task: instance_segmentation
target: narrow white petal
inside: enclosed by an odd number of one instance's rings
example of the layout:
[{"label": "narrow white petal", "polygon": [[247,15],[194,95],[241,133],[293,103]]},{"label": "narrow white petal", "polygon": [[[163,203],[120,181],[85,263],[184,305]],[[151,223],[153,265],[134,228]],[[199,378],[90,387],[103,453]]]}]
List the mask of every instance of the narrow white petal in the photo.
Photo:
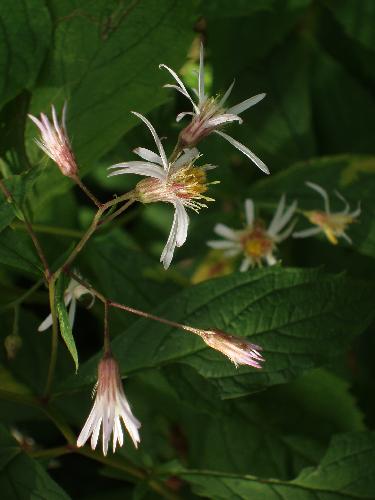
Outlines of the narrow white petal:
[{"label": "narrow white petal", "polygon": [[[189,100],[193,105],[194,109],[198,109],[197,108],[195,104],[182,81],[175,72],[175,71],[170,68],[164,64],[160,64],[158,68],[165,68],[174,78],[177,82],[179,86],[180,92],[184,94],[183,95],[189,99]],[[170,87],[172,85],[167,84],[166,86]]]},{"label": "narrow white petal", "polygon": [[53,322],[52,318],[52,314],[49,314],[41,324],[39,325],[38,330],[40,332],[42,332],[46,330],[51,327]]},{"label": "narrow white petal", "polygon": [[161,255],[160,260],[163,264],[165,269],[168,269],[172,260],[176,243],[177,219],[177,213],[175,209],[172,225],[169,236],[166,244]]},{"label": "narrow white petal", "polygon": [[273,254],[271,253],[266,255],[266,261],[269,266],[272,266],[276,264],[277,262],[277,261]]},{"label": "narrow white petal", "polygon": [[334,192],[337,197],[344,203],[344,209],[341,213],[346,215],[347,214],[349,213],[350,209],[349,203],[348,202],[341,193],[339,193],[336,189]]},{"label": "narrow white petal", "polygon": [[237,115],[241,113],[247,109],[253,106],[263,99],[266,95],[265,93],[261,93],[245,100],[238,104],[230,108],[225,112]]},{"label": "narrow white petal", "polygon": [[224,256],[229,258],[238,255],[240,253],[241,249],[239,246],[238,248],[234,248],[226,250],[223,252]]},{"label": "narrow white petal", "polygon": [[235,81],[234,79],[232,83],[229,87],[223,96],[218,105],[219,108],[223,107],[225,103],[232,91],[233,87],[235,83]]},{"label": "narrow white petal", "polygon": [[200,48],[200,61],[198,79],[198,93],[199,101],[200,103],[204,101],[205,99],[205,95],[204,74],[204,52],[203,43],[201,43]]},{"label": "narrow white petal", "polygon": [[350,214],[351,217],[354,218],[358,217],[361,213],[361,206],[359,201],[357,209],[351,213]]},{"label": "narrow white petal", "polygon": [[246,272],[248,270],[252,263],[251,260],[246,257],[245,257],[241,264],[240,268],[240,272]]},{"label": "narrow white petal", "polygon": [[175,208],[177,216],[177,221],[176,242],[176,246],[181,247],[185,242],[187,238],[188,227],[189,223],[189,217],[186,210],[184,206],[181,202],[177,201],[175,204]]},{"label": "narrow white petal", "polygon": [[76,301],[75,297],[73,297],[69,308],[69,322],[71,326],[72,329],[74,325],[74,324],[76,309]]},{"label": "narrow white petal", "polygon": [[268,230],[268,233],[272,236],[276,236],[288,223],[293,216],[297,207],[297,201],[294,201],[287,209],[283,215],[282,211],[276,220],[275,216]]},{"label": "narrow white petal", "polygon": [[155,143],[157,147],[165,170],[168,171],[169,166],[165,151],[161,142],[154,128],[147,118],[138,112],[132,111],[132,113],[143,121],[149,129],[154,139]]},{"label": "narrow white petal", "polygon": [[194,113],[192,112],[182,112],[178,114],[176,118],[176,122],[180,122],[184,117],[190,115],[190,116],[194,116]]},{"label": "narrow white petal", "polygon": [[221,223],[217,223],[214,228],[214,232],[220,236],[221,236],[230,240],[232,240],[237,241],[238,237],[236,231]]},{"label": "narrow white petal", "polygon": [[199,156],[199,152],[197,148],[194,148],[190,149],[185,149],[183,153],[177,159],[173,164],[173,168],[177,170],[181,167],[187,164],[192,162],[193,160]]},{"label": "narrow white petal", "polygon": [[287,239],[292,233],[297,223],[297,219],[291,223],[287,229],[286,229],[282,232],[276,235],[270,235],[272,238],[273,236],[276,242],[281,242]]},{"label": "narrow white petal", "polygon": [[268,167],[250,150],[245,146],[230,136],[221,131],[217,130],[213,131],[222,137],[244,154],[252,161],[254,162],[257,167],[267,174],[269,174],[270,173]]},{"label": "narrow white petal", "polygon": [[44,125],[39,119],[34,116],[30,114],[28,114],[28,116],[34,123],[39,129],[43,136],[46,132],[46,130]]},{"label": "narrow white petal", "polygon": [[318,192],[322,197],[324,201],[325,212],[330,213],[330,207],[329,198],[327,193],[325,189],[324,189],[320,186],[314,183],[308,181],[304,183],[312,189]]},{"label": "narrow white petal", "polygon": [[66,120],[67,114],[67,101],[65,101],[64,104],[62,111],[62,125],[65,135],[67,136]]},{"label": "narrow white petal", "polygon": [[151,163],[155,163],[159,165],[163,165],[161,157],[152,151],[146,148],[140,147],[133,149],[133,152],[145,160],[146,160]]},{"label": "narrow white petal", "polygon": [[352,239],[344,232],[340,235],[350,244],[352,244]]},{"label": "narrow white petal", "polygon": [[217,127],[223,124],[228,123],[235,121],[237,121],[241,124],[243,121],[240,117],[234,114],[230,114],[226,113],[225,114],[211,118],[205,122],[204,128],[212,128]]},{"label": "narrow white petal", "polygon": [[232,241],[222,240],[209,240],[211,241],[207,241],[207,244],[210,248],[223,250],[232,249],[236,249],[236,250],[240,248],[239,244]]},{"label": "narrow white petal", "polygon": [[100,414],[95,422],[95,424],[93,428],[91,439],[91,448],[94,450],[96,448],[102,423],[102,414]]},{"label": "narrow white petal", "polygon": [[254,204],[252,200],[250,199],[246,199],[245,202],[245,211],[246,221],[248,226],[252,226],[254,222]]},{"label": "narrow white petal", "polygon": [[285,206],[285,194],[282,194],[282,195],[279,201],[278,205],[271,222],[268,229],[268,233],[272,235],[276,234],[277,230],[277,228],[279,225]]},{"label": "narrow white petal", "polygon": [[118,169],[108,174],[108,177],[117,175],[128,174],[133,174],[151,177],[164,181],[166,178],[166,174],[163,168],[159,166],[148,163],[136,162],[130,162],[128,163],[118,164],[108,168],[115,168]]},{"label": "narrow white petal", "polygon": [[77,446],[80,447],[84,445],[93,431],[94,427],[97,427],[99,421],[99,431],[100,429],[100,414],[97,401],[96,399],[87,419],[81,432],[77,440]]},{"label": "narrow white petal", "polygon": [[316,235],[321,232],[321,229],[318,227],[315,227],[295,232],[292,236],[294,238],[303,238],[312,236]]}]

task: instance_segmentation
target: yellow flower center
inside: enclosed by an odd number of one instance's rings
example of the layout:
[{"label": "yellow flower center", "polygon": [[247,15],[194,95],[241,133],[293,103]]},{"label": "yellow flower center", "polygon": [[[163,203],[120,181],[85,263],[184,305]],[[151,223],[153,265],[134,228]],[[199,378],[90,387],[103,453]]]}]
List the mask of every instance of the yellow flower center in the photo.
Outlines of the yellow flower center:
[{"label": "yellow flower center", "polygon": [[180,198],[190,199],[195,198],[205,198],[201,195],[208,190],[208,186],[206,178],[206,173],[204,169],[199,167],[196,167],[189,165],[180,169],[175,173],[170,176],[168,183],[177,196]]},{"label": "yellow flower center", "polygon": [[267,234],[262,227],[258,226],[251,230],[251,232],[246,234],[242,242],[244,251],[250,258],[259,263],[260,263],[260,260],[272,251],[274,245],[272,240]]},{"label": "yellow flower center", "polygon": [[349,215],[336,213],[330,214],[320,211],[312,211],[310,212],[306,212],[306,215],[310,222],[322,228],[328,239],[333,245],[338,243],[337,237],[342,235],[348,225],[354,222],[353,217]]}]

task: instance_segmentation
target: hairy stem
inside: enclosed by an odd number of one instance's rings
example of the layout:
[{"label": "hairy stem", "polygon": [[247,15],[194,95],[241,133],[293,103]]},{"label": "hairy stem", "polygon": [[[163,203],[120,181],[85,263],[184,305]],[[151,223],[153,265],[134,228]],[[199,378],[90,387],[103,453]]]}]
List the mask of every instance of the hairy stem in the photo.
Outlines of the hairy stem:
[{"label": "hairy stem", "polygon": [[87,187],[77,175],[72,177],[71,177],[88,198],[99,208],[101,208],[102,204],[90,191]]}]

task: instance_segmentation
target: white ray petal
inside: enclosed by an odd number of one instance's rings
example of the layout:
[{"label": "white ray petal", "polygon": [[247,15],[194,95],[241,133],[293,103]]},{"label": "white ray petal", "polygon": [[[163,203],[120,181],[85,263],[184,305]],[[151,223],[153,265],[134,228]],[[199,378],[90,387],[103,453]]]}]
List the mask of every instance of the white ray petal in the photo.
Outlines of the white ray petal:
[{"label": "white ray petal", "polygon": [[320,186],[319,185],[309,181],[305,182],[305,184],[312,189],[318,192],[322,197],[324,201],[325,212],[330,213],[330,207],[329,198],[327,193],[325,189],[324,189]]},{"label": "white ray petal", "polygon": [[285,194],[282,194],[282,195],[279,201],[278,205],[271,222],[268,229],[268,233],[272,235],[276,234],[277,230],[277,228],[281,219],[285,206]]},{"label": "white ray petal", "polygon": [[252,226],[254,222],[254,204],[252,200],[250,199],[246,199],[245,202],[245,213],[246,221],[248,226]]},{"label": "white ray petal", "polygon": [[238,104],[226,110],[227,113],[238,115],[239,114],[260,102],[266,95],[265,93],[261,93],[245,100]]},{"label": "white ray petal", "polygon": [[194,148],[190,149],[185,149],[184,151],[177,159],[173,164],[173,168],[177,170],[181,167],[187,164],[192,162],[193,160],[199,156],[199,152],[197,148]]},{"label": "white ray petal", "polygon": [[292,233],[297,223],[297,219],[291,223],[287,229],[286,229],[282,232],[274,236],[275,241],[277,242],[281,242],[287,239]]},{"label": "white ray petal", "polygon": [[38,327],[38,332],[42,332],[46,330],[52,326],[53,322],[52,318],[52,314],[49,314]]},{"label": "white ray petal", "polygon": [[138,112],[132,111],[131,113],[133,114],[143,121],[149,129],[154,139],[156,145],[158,149],[161,160],[165,171],[168,171],[169,165],[164,148],[159,137],[158,136],[153,126],[147,118]]},{"label": "white ray petal", "polygon": [[178,114],[176,118],[176,122],[180,122],[184,117],[190,115],[190,116],[194,116],[194,113],[192,112],[182,112]]},{"label": "white ray petal", "polygon": [[149,163],[135,162],[130,162],[121,164],[110,166],[109,169],[118,169],[108,174],[108,177],[117,175],[128,174],[132,174],[141,175],[158,179],[163,181],[166,180],[166,173],[161,166],[155,165]]},{"label": "white ray petal", "polygon": [[186,210],[184,206],[180,201],[175,201],[175,208],[177,216],[176,247],[181,247],[185,242],[187,238],[188,227],[189,223],[189,217]]},{"label": "white ray petal", "polygon": [[272,253],[268,254],[267,254],[265,258],[268,265],[271,266],[275,265],[277,262],[277,260]]},{"label": "white ray petal", "polygon": [[225,93],[220,101],[219,100],[218,106],[219,108],[223,107],[226,101],[231,93],[235,83],[235,81],[234,79],[232,83],[229,87]]},{"label": "white ray petal", "polygon": [[76,309],[76,301],[75,297],[72,297],[72,298],[69,309],[69,322],[71,326],[72,329],[74,325],[74,324]]},{"label": "white ray petal", "polygon": [[222,137],[244,154],[252,161],[254,162],[257,167],[267,174],[269,174],[270,173],[268,168],[252,151],[242,144],[230,136],[221,131],[217,130],[213,131]]},{"label": "white ray petal", "polygon": [[336,189],[334,192],[337,197],[344,203],[344,208],[342,212],[341,213],[346,215],[347,214],[349,213],[350,209],[349,203],[348,202],[341,193],[339,193]]},{"label": "white ray petal", "polygon": [[146,148],[140,147],[133,149],[133,152],[148,162],[160,165],[163,165],[161,157],[152,151]]},{"label": "white ray petal", "polygon": [[292,236],[294,238],[303,238],[312,236],[316,235],[321,232],[321,229],[317,227],[313,227],[308,229],[295,232]]},{"label": "white ray petal", "polygon": [[342,232],[341,236],[350,244],[352,244],[352,239],[344,232]]},{"label": "white ray petal", "polygon": [[160,260],[163,264],[165,269],[168,269],[172,260],[176,244],[177,219],[177,211],[175,210],[172,224],[169,236],[166,244],[161,255]]},{"label": "white ray petal", "polygon": [[252,264],[251,260],[249,258],[245,257],[242,262],[239,270],[241,271],[239,272],[246,272]]},{"label": "white ray petal", "polygon": [[361,213],[361,206],[360,202],[358,202],[358,206],[356,210],[349,214],[350,216],[354,218],[358,217]]},{"label": "white ray petal", "polygon": [[[183,82],[182,81],[175,72],[175,71],[170,68],[164,64],[160,64],[159,66],[160,70],[161,68],[165,68],[173,77],[177,82],[179,86],[180,91],[185,97],[189,99],[189,100],[192,104],[195,110],[197,110],[198,109],[187,90]],[[164,87],[169,87],[172,85],[166,84],[168,85],[164,85]]]},{"label": "white ray petal", "polygon": [[237,241],[238,237],[236,231],[221,223],[217,223],[214,228],[214,232],[220,236],[221,236],[230,240],[232,240]]},{"label": "white ray petal", "polygon": [[223,124],[232,122],[237,121],[241,124],[243,123],[243,120],[238,116],[234,114],[230,114],[226,113],[225,114],[211,118],[205,122],[204,127],[205,129],[217,127]]},{"label": "white ray petal", "polygon": [[207,244],[210,248],[223,250],[234,249],[240,249],[240,245],[237,243],[232,241],[224,240],[209,240],[211,241],[207,241]]}]

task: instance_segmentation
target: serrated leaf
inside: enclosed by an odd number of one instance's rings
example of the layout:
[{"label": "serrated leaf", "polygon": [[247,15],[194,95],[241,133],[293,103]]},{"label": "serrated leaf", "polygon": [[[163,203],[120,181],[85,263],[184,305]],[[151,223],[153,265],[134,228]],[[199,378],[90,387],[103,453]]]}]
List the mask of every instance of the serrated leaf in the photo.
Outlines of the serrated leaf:
[{"label": "serrated leaf", "polygon": [[35,81],[39,71],[49,44],[51,28],[49,13],[43,0],[29,0],[25,2],[18,3],[15,9],[12,0],[1,0],[0,5],[0,102],[0,107],[23,89],[31,87]]},{"label": "serrated leaf", "polygon": [[[331,201],[331,211],[339,211],[343,209],[343,203],[334,195],[334,190],[339,191],[348,201],[353,210],[361,201],[362,211],[357,223],[348,226],[348,233],[353,241],[352,248],[370,256],[375,256],[375,206],[373,193],[375,189],[375,157],[343,155],[313,159],[298,163],[271,177],[257,182],[249,192],[249,196],[259,201],[265,205],[271,204],[274,210],[282,192],[285,193],[290,201],[296,198],[299,202],[299,209],[304,210],[323,209],[323,201],[320,195],[304,184],[307,180],[318,184],[328,191]],[[296,229],[304,229],[312,225],[302,216]],[[341,239],[339,245],[349,245]]]},{"label": "serrated leaf", "polygon": [[64,275],[60,275],[59,279],[57,280],[55,298],[56,296],[56,309],[59,322],[61,336],[62,336],[69,351],[73,359],[77,373],[79,367],[78,354],[73,334],[72,327],[70,323],[67,308],[64,301],[64,293],[68,285],[68,281]]},{"label": "serrated leaf", "polygon": [[259,498],[263,500],[278,500],[282,499],[295,500],[309,500],[313,498],[318,500],[373,499],[375,495],[375,433],[351,433],[335,436],[319,466],[304,469],[295,480],[288,482],[275,479],[269,479],[216,472],[193,470],[195,471],[174,470],[173,473],[186,480],[192,484],[194,492],[201,496],[223,500]]},{"label": "serrated leaf", "polygon": [[[217,328],[233,334],[243,335],[263,347],[266,360],[264,368],[260,370],[243,367],[237,369],[223,356],[208,348],[199,338],[149,320],[140,320],[113,341],[113,350],[120,364],[122,374],[129,374],[137,371],[179,362],[190,365],[211,382],[223,398],[236,397],[277,384],[285,383],[304,371],[323,364],[331,360],[346,348],[350,340],[366,328],[374,314],[371,296],[373,288],[353,281],[341,275],[331,275],[315,270],[271,268],[244,273],[239,273],[198,284],[176,295],[154,311],[157,315],[197,327],[210,329]],[[95,378],[97,359],[93,358],[81,370],[81,376],[65,384],[65,389],[92,383]]]},{"label": "serrated leaf", "polygon": [[52,480],[40,464],[22,452],[14,439],[9,434],[5,428],[1,424],[0,429],[0,489],[2,498],[12,500],[28,500],[36,498],[43,500],[69,500],[70,497]]}]

